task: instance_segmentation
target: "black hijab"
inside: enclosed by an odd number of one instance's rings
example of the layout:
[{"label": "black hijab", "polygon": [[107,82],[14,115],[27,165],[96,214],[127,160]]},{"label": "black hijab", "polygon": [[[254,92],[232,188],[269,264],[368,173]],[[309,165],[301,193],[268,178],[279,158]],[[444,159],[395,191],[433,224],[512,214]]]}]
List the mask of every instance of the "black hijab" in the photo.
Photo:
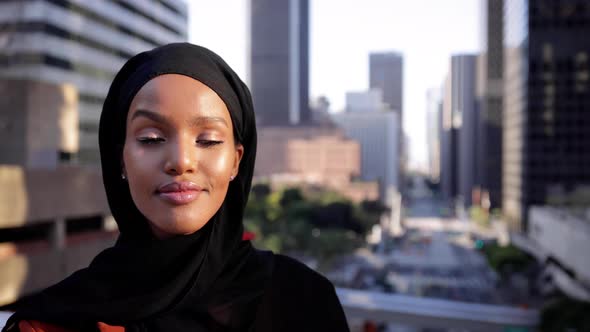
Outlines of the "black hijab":
[{"label": "black hijab", "polygon": [[[4,330],[24,319],[42,321],[84,331],[96,330],[97,321],[113,325],[125,326],[127,331],[215,331],[246,330],[250,328],[256,308],[272,271],[273,254],[256,251],[248,241],[242,241],[243,228],[242,219],[251,185],[256,151],[256,132],[253,105],[248,88],[221,58],[205,48],[185,43],[174,43],[135,55],[125,64],[116,76],[106,98],[100,120],[99,139],[103,179],[110,208],[121,232],[116,244],[100,253],[87,268],[76,272],[61,282],[26,300],[9,320]],[[243,145],[244,151],[237,176],[230,184],[227,195],[220,209],[204,227],[193,234],[160,241],[154,238],[145,219],[132,200],[127,182],[121,178],[122,152],[125,139],[126,118],[131,101],[140,88],[151,79],[162,74],[179,74],[194,78],[214,90],[225,103],[230,113],[236,139]]]}]

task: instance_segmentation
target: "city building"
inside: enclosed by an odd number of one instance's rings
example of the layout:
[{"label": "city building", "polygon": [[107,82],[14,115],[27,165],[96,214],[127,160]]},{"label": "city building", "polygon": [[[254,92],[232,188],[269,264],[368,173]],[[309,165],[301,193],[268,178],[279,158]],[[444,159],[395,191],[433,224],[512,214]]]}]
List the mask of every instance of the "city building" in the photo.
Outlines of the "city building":
[{"label": "city building", "polygon": [[397,52],[376,52],[369,55],[369,81],[370,89],[381,89],[383,96],[383,102],[387,104],[389,109],[399,112],[401,118],[403,111],[403,56]]},{"label": "city building", "polygon": [[[526,238],[517,237],[516,243],[521,245],[524,249],[534,256],[543,267],[543,274],[552,282],[549,282],[572,298],[586,302],[590,301],[590,262],[584,254],[590,250],[590,210],[589,206],[572,208],[548,206],[530,206],[529,211],[529,231]],[[590,190],[585,189],[585,196],[590,199]],[[550,288],[549,284],[541,289],[546,288]]]},{"label": "city building", "polygon": [[346,112],[369,112],[382,110],[388,107],[383,101],[383,93],[381,89],[371,89],[368,91],[355,91],[346,93]]},{"label": "city building", "polygon": [[490,210],[489,192],[483,189],[484,185],[484,174],[487,174],[483,168],[486,161],[483,146],[486,141],[486,133],[484,126],[485,121],[482,118],[482,112],[485,107],[487,82],[486,72],[487,58],[484,52],[476,55],[475,66],[475,80],[474,113],[475,111],[474,125],[475,149],[473,158],[474,160],[474,166],[473,183],[471,193],[471,200],[470,205],[483,207],[486,211]]},{"label": "city building", "polygon": [[397,152],[399,153],[398,180],[397,191],[403,192],[405,190],[403,176],[406,171],[409,158],[409,140],[406,139],[407,135],[403,131],[403,55],[398,52],[373,52],[369,54],[369,88],[372,90],[381,90],[384,104],[386,109],[397,112],[399,117],[398,121],[400,126]]},{"label": "city building", "polygon": [[102,104],[114,75],[128,58],[138,53],[167,43],[187,40],[187,4],[180,0],[125,0],[117,1],[49,0],[31,1],[9,0],[0,2],[0,136],[0,249],[1,255],[0,270],[3,280],[0,298],[0,305],[8,305],[28,295],[36,293],[84,267],[101,251],[114,244],[118,235],[117,226],[110,214],[99,168],[87,165],[99,166],[98,127]]},{"label": "city building", "polygon": [[380,196],[383,203],[390,204],[394,193],[400,190],[400,181],[399,169],[400,161],[400,141],[401,133],[400,117],[397,112],[389,112],[381,107],[371,110],[354,111],[354,110],[333,114],[333,120],[337,126],[343,129],[346,136],[359,142],[361,147],[361,163],[360,178],[364,181],[377,181],[380,185]]},{"label": "city building", "polygon": [[268,181],[274,186],[287,185],[312,185],[324,187],[337,191],[354,201],[371,200],[378,200],[378,187],[376,183],[354,181],[360,175],[360,144],[346,137],[341,129],[330,127],[308,126],[289,126],[285,127],[265,126],[258,129],[258,153],[254,175],[256,181]]},{"label": "city building", "polygon": [[503,12],[504,0],[485,0],[483,17],[484,31],[483,38],[484,42],[483,73],[478,78],[483,80],[483,93],[480,112],[479,130],[478,165],[477,183],[481,190],[481,204],[484,208],[491,209],[501,207],[502,175],[502,105],[503,49],[502,45],[503,27]]},{"label": "city building", "polygon": [[[128,58],[138,53],[171,42],[187,40],[187,4],[180,0],[161,0],[90,1],[75,0],[61,1],[8,1],[0,2],[0,79],[26,81],[31,83],[20,83],[21,93],[34,99],[43,100],[45,96],[36,96],[37,93],[50,93],[49,89],[60,92],[63,84],[68,84],[76,96],[76,119],[79,123],[79,147],[49,151],[45,149],[27,160],[26,165],[31,167],[55,164],[51,160],[65,161],[77,160],[82,163],[98,163],[98,123],[103,101],[114,75]],[[51,103],[49,107],[60,108],[59,104]],[[14,113],[24,110],[11,108]],[[47,97],[55,101],[60,98]],[[72,101],[70,97],[63,102]],[[17,144],[28,144],[22,141]]]},{"label": "city building", "polygon": [[453,112],[451,106],[451,76],[447,74],[444,84],[444,92],[441,116],[440,149],[441,153],[440,174],[440,182],[441,192],[445,200],[450,201],[454,200],[457,194],[457,137],[458,125],[453,120]]},{"label": "city building", "polygon": [[475,184],[476,174],[478,107],[476,95],[476,71],[477,55],[453,55],[450,60],[449,72],[445,84],[445,91],[443,105],[441,142],[441,185],[445,199],[456,200],[466,207],[472,205],[472,196]]},{"label": "city building", "polygon": [[[560,192],[567,194],[590,184],[590,118],[586,112],[590,107],[590,41],[587,37],[589,29],[590,6],[587,1],[529,1],[519,0],[504,2],[504,27],[503,44],[504,50],[503,69],[504,89],[502,191],[502,209],[511,229],[517,231],[525,231],[529,229],[527,222],[529,206],[549,204],[551,193]],[[577,204],[590,204],[590,200]]]},{"label": "city building", "polygon": [[428,172],[430,180],[435,183],[440,183],[440,152],[441,122],[442,104],[440,88],[432,88],[427,91],[427,108],[426,112],[427,120],[427,135],[428,157]]},{"label": "city building", "polygon": [[308,124],[311,118],[309,104],[309,7],[308,0],[250,0],[250,85],[256,111],[257,122],[263,126],[283,126],[303,124]]},{"label": "city building", "polygon": [[79,149],[78,90],[70,84],[55,84],[39,81],[12,79],[0,79],[0,110],[2,110],[0,138],[0,164],[20,165],[27,168],[55,168],[61,161],[75,154]]}]

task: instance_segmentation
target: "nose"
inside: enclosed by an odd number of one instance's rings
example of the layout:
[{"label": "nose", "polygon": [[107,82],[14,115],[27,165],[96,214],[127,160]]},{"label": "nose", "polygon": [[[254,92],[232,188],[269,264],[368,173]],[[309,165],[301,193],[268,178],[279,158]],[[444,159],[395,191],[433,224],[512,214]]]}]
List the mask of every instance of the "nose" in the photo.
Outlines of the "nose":
[{"label": "nose", "polygon": [[194,173],[197,166],[197,161],[196,154],[197,150],[193,139],[180,137],[175,141],[168,145],[168,151],[165,164],[165,172],[170,175],[180,175],[186,173]]}]

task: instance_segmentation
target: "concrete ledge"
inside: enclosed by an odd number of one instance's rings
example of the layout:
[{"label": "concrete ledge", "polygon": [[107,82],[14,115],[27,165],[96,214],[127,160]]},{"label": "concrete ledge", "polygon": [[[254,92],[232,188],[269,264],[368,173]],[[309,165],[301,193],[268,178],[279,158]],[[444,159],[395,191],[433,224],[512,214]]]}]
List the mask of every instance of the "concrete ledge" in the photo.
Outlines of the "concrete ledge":
[{"label": "concrete ledge", "polygon": [[539,311],[505,306],[490,305],[408,296],[339,288],[337,292],[348,319],[359,318],[381,322],[389,322],[420,327],[459,329],[482,332],[500,332],[505,331],[510,327],[518,327],[534,331],[539,321]]},{"label": "concrete ledge", "polygon": [[68,166],[62,166],[55,169],[25,169],[18,166],[0,165],[0,174],[0,228],[7,227],[18,227],[31,223],[53,221],[51,220],[101,215],[105,216],[110,214],[99,169]]}]

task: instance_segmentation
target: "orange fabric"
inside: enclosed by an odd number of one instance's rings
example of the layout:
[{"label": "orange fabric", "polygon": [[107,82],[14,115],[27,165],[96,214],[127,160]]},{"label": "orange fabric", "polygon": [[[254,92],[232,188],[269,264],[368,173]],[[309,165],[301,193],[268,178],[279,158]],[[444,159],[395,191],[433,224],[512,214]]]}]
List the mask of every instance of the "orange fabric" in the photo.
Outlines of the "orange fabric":
[{"label": "orange fabric", "polygon": [[125,332],[125,328],[121,326],[114,326],[108,325],[102,322],[98,322],[98,327],[101,332]]},{"label": "orange fabric", "polygon": [[[19,321],[19,331],[22,332],[76,332],[71,330],[61,327],[47,323],[36,321]],[[112,326],[98,321],[97,326],[101,332],[124,332],[126,328],[119,326]]]}]

